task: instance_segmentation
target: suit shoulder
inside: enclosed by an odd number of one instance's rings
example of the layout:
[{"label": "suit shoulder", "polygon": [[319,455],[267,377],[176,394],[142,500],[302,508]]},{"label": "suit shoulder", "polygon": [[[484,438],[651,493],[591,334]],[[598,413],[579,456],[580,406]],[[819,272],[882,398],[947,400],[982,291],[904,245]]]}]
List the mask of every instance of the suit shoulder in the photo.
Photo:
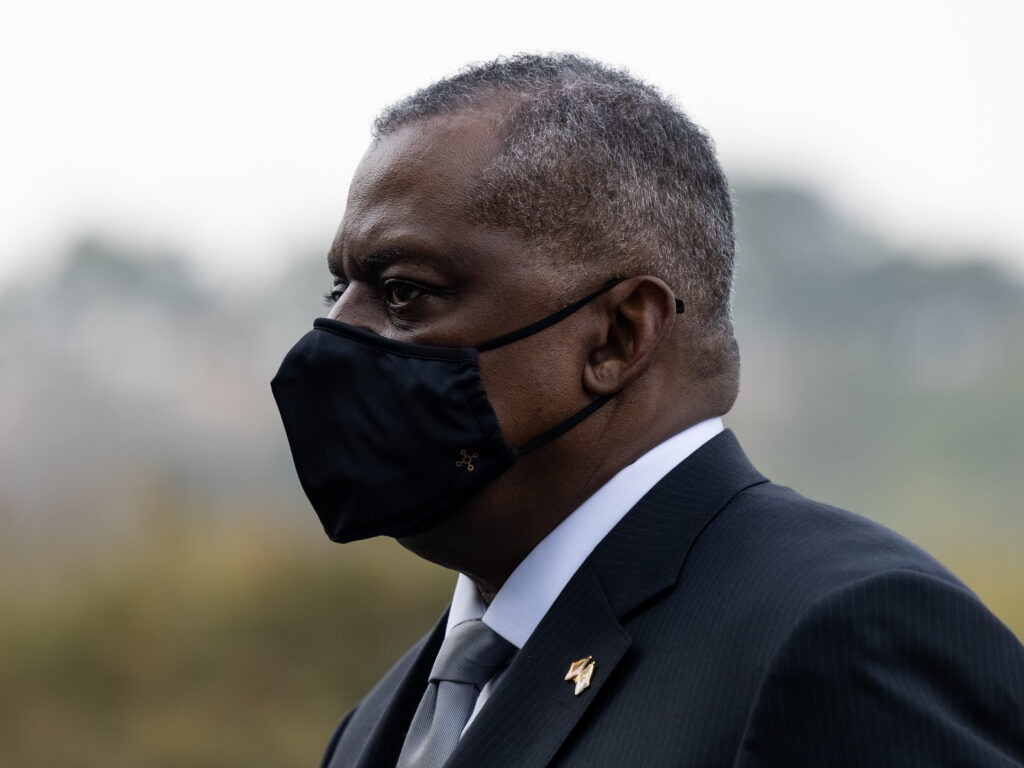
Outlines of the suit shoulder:
[{"label": "suit shoulder", "polygon": [[[708,632],[716,635],[720,642],[737,635],[758,636],[757,651],[750,660],[754,667],[768,662],[776,648],[818,601],[844,587],[887,573],[917,573],[973,596],[950,571],[921,549],[885,527],[857,515],[806,498],[785,487],[766,483],[747,489],[733,498],[701,533],[686,557],[678,586],[670,601],[679,603],[674,607],[702,617]],[[730,595],[728,603],[709,598],[715,595]]]},{"label": "suit shoulder", "polygon": [[1024,764],[1024,647],[968,590],[947,580],[916,570],[895,570],[873,574],[828,592],[813,604],[792,627],[769,664],[756,697],[737,765],[975,765],[1012,766]]},{"label": "suit shoulder", "polygon": [[772,573],[780,569],[816,575],[821,587],[821,593],[868,576],[889,571],[908,571],[919,572],[948,583],[963,586],[952,573],[927,552],[896,532],[863,516],[808,498],[787,487],[768,482],[748,488],[736,495],[709,526],[709,543],[737,545],[740,539],[744,558]]}]

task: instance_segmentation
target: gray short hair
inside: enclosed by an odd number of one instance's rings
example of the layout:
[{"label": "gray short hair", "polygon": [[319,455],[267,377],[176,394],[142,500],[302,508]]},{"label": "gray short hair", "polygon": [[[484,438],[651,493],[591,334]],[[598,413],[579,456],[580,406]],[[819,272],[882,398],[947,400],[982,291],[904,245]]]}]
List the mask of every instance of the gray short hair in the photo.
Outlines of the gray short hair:
[{"label": "gray short hair", "polygon": [[516,230],[543,250],[557,253],[580,277],[599,271],[606,277],[648,274],[663,278],[686,304],[687,322],[708,342],[708,351],[734,349],[730,311],[734,250],[731,194],[709,137],[657,89],[626,73],[575,55],[519,55],[469,67],[422,90],[386,109],[374,123],[374,136],[382,137],[413,121],[480,106],[507,104],[505,146],[483,176],[468,215],[481,222]]}]

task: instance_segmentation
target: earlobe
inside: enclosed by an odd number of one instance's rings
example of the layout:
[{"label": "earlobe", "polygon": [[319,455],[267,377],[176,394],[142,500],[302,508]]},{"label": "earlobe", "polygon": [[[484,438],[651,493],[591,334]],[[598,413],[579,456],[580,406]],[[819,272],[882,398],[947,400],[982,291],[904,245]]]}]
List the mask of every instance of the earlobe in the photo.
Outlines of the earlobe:
[{"label": "earlobe", "polygon": [[656,359],[673,325],[676,313],[676,305],[674,293],[663,280],[652,276],[642,276],[624,280],[609,291],[604,301],[598,305],[603,311],[597,342],[591,352],[583,373],[583,386],[591,394],[599,396],[617,393],[644,374]]}]

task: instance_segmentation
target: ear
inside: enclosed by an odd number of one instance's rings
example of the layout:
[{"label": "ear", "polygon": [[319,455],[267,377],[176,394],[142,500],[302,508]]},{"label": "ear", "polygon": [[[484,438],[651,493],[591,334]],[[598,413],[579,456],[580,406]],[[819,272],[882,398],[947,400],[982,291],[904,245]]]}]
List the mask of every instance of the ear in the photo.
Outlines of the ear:
[{"label": "ear", "polygon": [[597,306],[601,309],[599,332],[583,373],[583,386],[590,393],[596,396],[615,394],[645,373],[656,358],[659,350],[667,339],[675,320],[676,306],[674,293],[663,280],[652,276],[641,276],[624,280],[609,291]]}]

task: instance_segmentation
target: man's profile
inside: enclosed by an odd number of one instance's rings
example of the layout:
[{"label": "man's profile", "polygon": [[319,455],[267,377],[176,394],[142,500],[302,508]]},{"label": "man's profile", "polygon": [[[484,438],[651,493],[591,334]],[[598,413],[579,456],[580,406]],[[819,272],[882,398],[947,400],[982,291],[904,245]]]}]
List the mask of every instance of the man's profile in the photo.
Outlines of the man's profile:
[{"label": "man's profile", "polygon": [[334,278],[333,307],[287,356],[273,384],[301,482],[328,535],[337,542],[388,534],[422,557],[460,572],[450,610],[341,723],[329,744],[323,766],[597,766],[1024,765],[1024,647],[956,578],[924,552],[873,522],[807,499],[760,476],[722,422],[739,392],[739,355],[729,316],[734,248],[730,193],[708,137],[654,88],[590,60],[560,55],[512,57],[466,69],[388,108],[375,122],[374,138],[352,181],[344,217],[327,259]]}]

